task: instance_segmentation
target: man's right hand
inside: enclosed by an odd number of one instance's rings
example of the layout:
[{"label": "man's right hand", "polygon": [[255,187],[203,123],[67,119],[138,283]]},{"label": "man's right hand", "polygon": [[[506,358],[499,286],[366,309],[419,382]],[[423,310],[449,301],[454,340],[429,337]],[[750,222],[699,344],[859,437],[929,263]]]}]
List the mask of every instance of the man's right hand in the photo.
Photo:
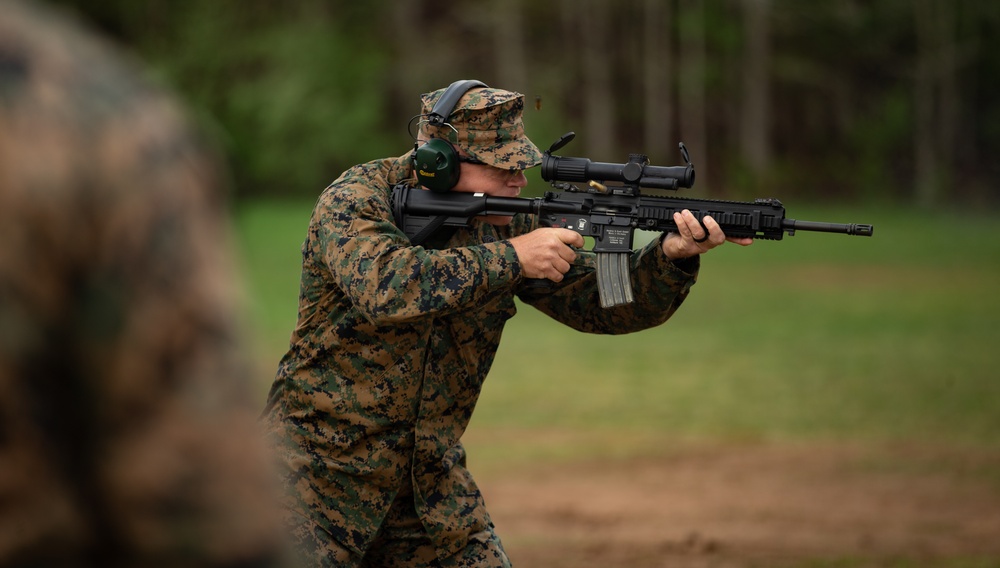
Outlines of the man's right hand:
[{"label": "man's right hand", "polygon": [[572,263],[576,256],[576,252],[573,247],[579,248],[584,246],[584,238],[579,234],[569,229],[557,228],[539,228],[529,233],[513,238],[509,241],[514,248],[522,267],[523,275],[527,278],[545,278],[555,282],[563,281],[563,276],[570,268]]}]

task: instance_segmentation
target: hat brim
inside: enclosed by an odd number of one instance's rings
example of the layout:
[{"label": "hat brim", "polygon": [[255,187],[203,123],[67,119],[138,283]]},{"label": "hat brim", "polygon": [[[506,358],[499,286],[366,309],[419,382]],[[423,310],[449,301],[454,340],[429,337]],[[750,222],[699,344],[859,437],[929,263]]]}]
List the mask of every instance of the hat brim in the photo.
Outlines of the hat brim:
[{"label": "hat brim", "polygon": [[491,166],[502,169],[511,170],[523,170],[541,165],[542,159],[542,154],[534,144],[528,138],[524,137],[520,139],[490,146],[476,146],[463,148],[470,156]]}]

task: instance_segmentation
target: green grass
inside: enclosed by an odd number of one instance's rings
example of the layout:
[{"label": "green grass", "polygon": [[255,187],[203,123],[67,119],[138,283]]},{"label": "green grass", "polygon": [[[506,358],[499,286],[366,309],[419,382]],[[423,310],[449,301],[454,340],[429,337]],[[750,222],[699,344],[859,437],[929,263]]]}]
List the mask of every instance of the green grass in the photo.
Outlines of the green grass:
[{"label": "green grass", "polygon": [[254,354],[260,376],[255,378],[263,397],[269,385],[278,362],[288,345],[288,339],[296,320],[298,286],[301,262],[301,246],[306,234],[312,204],[306,202],[254,201],[240,205],[235,212],[236,227],[241,250],[240,255],[248,293],[247,309],[253,326]]},{"label": "green grass", "polygon": [[[598,337],[572,331],[523,305],[510,324],[466,439],[480,462],[635,454],[674,440],[750,440],[857,439],[876,442],[905,440],[933,444],[1000,447],[1000,216],[989,214],[966,215],[850,209],[788,207],[790,218],[875,224],[875,237],[867,238],[801,232],[780,242],[760,241],[746,249],[729,244],[705,256],[701,275],[687,302],[667,325],[628,336]],[[284,349],[295,317],[299,253],[311,204],[267,203],[244,203],[237,215],[261,367],[271,372]]]}]

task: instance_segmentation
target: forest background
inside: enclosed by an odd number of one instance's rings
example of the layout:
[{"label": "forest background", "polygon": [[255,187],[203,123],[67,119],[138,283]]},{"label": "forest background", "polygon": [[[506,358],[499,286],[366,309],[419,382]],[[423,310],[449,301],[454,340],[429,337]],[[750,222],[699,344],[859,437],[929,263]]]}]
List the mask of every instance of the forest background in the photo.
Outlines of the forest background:
[{"label": "forest background", "polygon": [[656,166],[681,163],[677,142],[687,144],[699,175],[695,193],[742,199],[763,194],[852,203],[912,203],[924,208],[950,204],[995,206],[1000,144],[1000,3],[988,0],[559,0],[549,2],[450,0],[211,0],[58,0],[137,53],[163,82],[175,90],[219,141],[231,162],[237,196],[313,197],[346,167],[372,159],[403,154],[413,143],[405,124],[419,109],[418,95],[466,77],[527,94],[529,135],[543,150],[562,133],[575,130],[578,138],[560,154],[621,163],[631,152],[645,153]]}]

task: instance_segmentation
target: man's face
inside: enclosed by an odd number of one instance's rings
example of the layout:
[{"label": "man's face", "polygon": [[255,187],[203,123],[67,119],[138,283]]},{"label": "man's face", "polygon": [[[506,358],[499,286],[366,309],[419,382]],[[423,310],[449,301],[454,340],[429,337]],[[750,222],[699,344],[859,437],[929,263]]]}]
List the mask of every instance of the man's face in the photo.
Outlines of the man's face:
[{"label": "man's face", "polygon": [[[459,180],[452,191],[472,193],[482,193],[490,196],[503,197],[515,197],[519,196],[521,189],[527,185],[527,180],[522,170],[506,170],[487,165],[462,162]],[[508,225],[511,220],[510,216],[491,215],[477,217],[489,224],[500,226]]]}]

